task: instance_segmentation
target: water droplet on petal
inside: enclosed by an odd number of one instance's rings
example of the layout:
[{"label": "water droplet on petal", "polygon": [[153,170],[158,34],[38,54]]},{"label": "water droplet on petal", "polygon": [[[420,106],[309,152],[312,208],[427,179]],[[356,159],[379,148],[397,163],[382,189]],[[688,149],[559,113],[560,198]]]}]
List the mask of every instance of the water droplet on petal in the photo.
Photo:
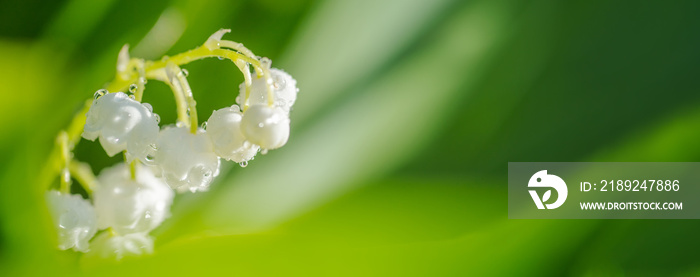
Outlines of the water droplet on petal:
[{"label": "water droplet on petal", "polygon": [[99,89],[101,90],[97,90],[94,95],[94,99],[96,100],[101,97],[108,93],[108,91],[104,89]]},{"label": "water droplet on petal", "polygon": [[128,96],[130,97],[129,98],[133,100],[135,100],[135,96],[132,94]]},{"label": "water droplet on petal", "polygon": [[151,105],[148,103],[143,103],[143,104],[148,110],[148,111],[152,113],[153,112],[153,108],[152,105]]},{"label": "water droplet on petal", "polygon": [[261,149],[260,153],[263,155],[266,155],[268,153],[268,149]]},{"label": "water droplet on petal", "polygon": [[154,114],[155,120],[156,118],[156,123],[160,123],[160,119],[161,120],[159,115],[158,114]]},{"label": "water droplet on petal", "polygon": [[137,91],[138,87],[136,84],[131,84],[129,87],[129,92],[131,93],[135,93]]},{"label": "water droplet on petal", "polygon": [[244,168],[248,166],[248,162],[246,161],[242,161],[244,162],[240,162],[239,165]]},{"label": "water droplet on petal", "polygon": [[279,75],[274,75],[272,79],[273,79],[273,85],[276,90],[283,90],[286,86],[286,79]]},{"label": "water droplet on petal", "polygon": [[207,121],[205,121],[201,124],[201,128],[205,130],[206,130],[207,126]]},{"label": "water droplet on petal", "polygon": [[184,77],[188,77],[189,73],[187,69],[182,69],[182,71],[181,71]]},{"label": "water droplet on petal", "polygon": [[220,56],[217,58],[220,60],[224,60],[224,57]]}]

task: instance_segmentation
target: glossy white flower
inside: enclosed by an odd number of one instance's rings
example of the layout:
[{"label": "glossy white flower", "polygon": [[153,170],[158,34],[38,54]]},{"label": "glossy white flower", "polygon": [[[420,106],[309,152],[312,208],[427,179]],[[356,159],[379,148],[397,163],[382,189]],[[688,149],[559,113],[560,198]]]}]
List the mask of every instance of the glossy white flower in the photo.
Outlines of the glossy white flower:
[{"label": "glossy white flower", "polygon": [[139,256],[153,253],[154,241],[148,234],[142,233],[135,233],[123,235],[116,235],[109,232],[104,232],[96,237],[93,241],[91,245],[92,250],[89,255],[95,255],[104,258],[114,258],[119,260],[127,256]]},{"label": "glossy white flower", "polygon": [[97,230],[96,222],[97,222],[95,211],[90,203],[79,195],[63,194],[57,191],[47,191],[46,196],[47,204],[53,219],[58,235],[58,248],[64,250],[72,248],[76,251],[87,252],[89,240],[94,236]]},{"label": "glossy white flower", "polygon": [[108,93],[101,96],[99,91],[94,101],[86,115],[86,122],[82,136],[86,139],[94,141],[98,137],[101,144],[109,156],[113,156],[118,153],[126,150],[128,160],[135,158],[145,161],[148,154],[153,151],[151,146],[155,143],[159,131],[157,115],[153,114],[149,105],[137,102],[122,92]]},{"label": "glossy white flower", "polygon": [[241,130],[240,125],[243,115],[236,104],[231,107],[225,108],[214,111],[207,122],[206,133],[209,137],[213,145],[215,153],[226,160],[232,160],[239,163],[251,160],[257,153],[260,147],[247,141]]},{"label": "glossy white flower", "polygon": [[97,216],[98,228],[103,229],[110,227],[120,234],[125,234],[141,232],[149,232],[161,224],[170,214],[169,209],[175,194],[162,179],[155,177],[151,169],[145,166],[137,165],[136,170],[136,180],[132,180],[130,170],[123,162],[109,168],[103,169],[98,177],[98,184],[93,193],[93,199]]},{"label": "glossy white flower", "polygon": [[283,146],[288,141],[290,130],[290,120],[287,114],[280,107],[269,107],[263,103],[250,106],[244,113],[241,123],[241,129],[245,137],[252,143],[258,145],[262,148],[271,150]]},{"label": "glossy white flower", "polygon": [[[296,100],[299,89],[296,86],[297,82],[289,74],[282,70],[271,67],[270,72],[272,76],[272,81],[274,102],[274,106],[279,107],[288,114]],[[249,106],[256,104],[266,104],[268,95],[265,78],[258,78],[255,74],[252,79],[251,89],[248,101]],[[241,83],[239,87],[239,96],[235,99],[240,106],[244,106],[245,88],[245,83]]]},{"label": "glossy white flower", "polygon": [[209,185],[215,176],[219,174],[220,159],[214,152],[213,145],[203,129],[199,129],[196,134],[192,134],[189,128],[185,127],[170,127],[161,131],[158,138],[154,162],[159,167],[166,182],[170,187],[180,192],[189,191],[193,192],[207,190]]}]

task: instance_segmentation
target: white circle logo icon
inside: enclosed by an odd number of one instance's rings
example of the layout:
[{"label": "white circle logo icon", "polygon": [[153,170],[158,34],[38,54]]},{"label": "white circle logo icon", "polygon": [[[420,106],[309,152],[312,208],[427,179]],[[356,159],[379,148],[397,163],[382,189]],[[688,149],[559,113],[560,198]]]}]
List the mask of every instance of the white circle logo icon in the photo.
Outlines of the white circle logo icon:
[{"label": "white circle logo icon", "polygon": [[555,202],[548,204],[542,204],[548,201],[551,196],[551,190],[547,190],[542,196],[541,199],[536,190],[529,190],[529,192],[538,209],[555,209],[561,206],[565,201],[568,194],[568,190],[566,184],[563,179],[555,175],[547,174],[547,170],[541,170],[534,174],[530,179],[527,186],[532,188],[541,187],[547,187],[555,189],[557,192],[557,199]]}]

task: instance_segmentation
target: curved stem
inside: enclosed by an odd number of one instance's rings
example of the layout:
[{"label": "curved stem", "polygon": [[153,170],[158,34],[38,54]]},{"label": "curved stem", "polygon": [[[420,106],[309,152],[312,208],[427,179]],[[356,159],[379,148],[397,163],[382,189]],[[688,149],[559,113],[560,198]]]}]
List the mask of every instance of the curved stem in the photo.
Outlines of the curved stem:
[{"label": "curved stem", "polygon": [[146,80],[145,61],[141,59],[137,59],[135,63],[136,63],[136,70],[138,74],[137,83],[137,89],[135,93],[134,92],[135,99],[136,101],[141,102],[142,100],[143,94],[145,87]]},{"label": "curved stem", "polygon": [[69,165],[71,158],[71,150],[69,146],[69,139],[68,135],[66,131],[60,131],[56,142],[60,150],[61,166],[60,191],[64,193],[70,193],[70,182],[71,178],[70,176]]},{"label": "curved stem", "polygon": [[[109,83],[105,89],[109,91],[123,91],[136,82],[138,87],[135,99],[141,101],[145,84],[147,79],[153,79],[167,81],[165,70],[167,64],[172,63],[179,66],[201,59],[213,57],[228,59],[235,63],[244,76],[246,87],[246,103],[250,92],[251,79],[248,64],[255,69],[259,76],[270,79],[269,68],[265,68],[252,52],[240,44],[223,40],[219,44],[224,47],[232,48],[234,50],[216,48],[210,49],[203,45],[196,48],[174,56],[156,61],[147,61],[139,59],[129,59],[129,65],[133,62],[138,74],[129,74],[118,69],[113,81]],[[88,99],[81,110],[74,117],[66,130],[62,131],[65,143],[58,145],[52,150],[39,178],[42,186],[48,188],[61,169],[62,162],[65,156],[65,149],[68,149],[68,154],[79,143],[85,123],[87,113],[94,100]],[[189,122],[193,132],[197,131],[195,101],[181,101],[190,108],[195,120],[191,118]],[[178,110],[178,118],[187,124],[186,108]],[[268,81],[268,104],[272,105],[272,97],[271,82]],[[122,60],[128,59],[128,46],[122,49]],[[184,113],[179,112],[184,110]]]},{"label": "curved stem", "polygon": [[71,173],[82,186],[88,194],[90,196],[95,189],[97,185],[97,179],[93,173],[91,168],[89,164],[72,160],[69,165],[69,169]]},{"label": "curved stem", "polygon": [[136,159],[134,159],[130,164],[130,176],[131,180],[136,180],[136,164],[138,160]]},{"label": "curved stem", "polygon": [[168,63],[165,69],[166,80],[161,80],[169,85],[173,93],[177,107],[178,121],[188,126],[191,124],[190,119],[187,113],[188,105],[186,98],[187,93],[184,89],[184,85],[177,76],[181,73],[181,69],[176,64],[172,63]]}]

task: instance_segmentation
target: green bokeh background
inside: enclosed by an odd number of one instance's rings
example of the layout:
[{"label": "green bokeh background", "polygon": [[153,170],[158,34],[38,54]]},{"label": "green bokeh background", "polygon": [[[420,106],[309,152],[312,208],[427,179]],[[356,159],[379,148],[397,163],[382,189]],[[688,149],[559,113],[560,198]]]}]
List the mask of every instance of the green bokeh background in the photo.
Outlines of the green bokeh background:
[{"label": "green bokeh background", "polygon": [[[699,161],[700,153],[700,1],[559,1],[359,0],[226,1],[0,0],[0,158],[0,275],[202,276],[220,275],[275,276],[520,276],[563,275],[580,276],[699,275],[699,220],[508,220],[507,215],[507,161],[625,161]],[[82,103],[114,76],[116,56],[123,43],[131,44],[131,55],[153,59],[194,48],[220,27],[234,29],[226,38],[241,42],[296,77],[300,91],[292,116],[292,134],[287,146],[256,158],[246,169],[228,162],[208,193],[177,195],[170,219],[155,231],[156,249],[154,255],[113,262],[84,258],[74,252],[56,250],[54,236],[37,178],[59,130],[65,127]],[[232,63],[211,59],[185,65],[198,105],[199,119],[207,119],[213,110],[233,104],[241,77]],[[152,104],[164,123],[175,122],[175,105],[167,86],[152,80],[147,86],[143,100]],[[98,143],[83,141],[76,149],[76,158],[90,163],[96,172],[122,158],[108,158]]]}]

